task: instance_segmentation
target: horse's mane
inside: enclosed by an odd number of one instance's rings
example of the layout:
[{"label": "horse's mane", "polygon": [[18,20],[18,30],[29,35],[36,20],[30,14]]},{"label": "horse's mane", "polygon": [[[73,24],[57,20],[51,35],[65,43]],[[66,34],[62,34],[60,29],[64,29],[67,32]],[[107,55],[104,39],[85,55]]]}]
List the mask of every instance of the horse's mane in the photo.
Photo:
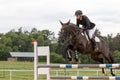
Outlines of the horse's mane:
[{"label": "horse's mane", "polygon": [[69,23],[69,25],[74,26],[72,27],[78,28],[78,26],[77,25],[73,23]]},{"label": "horse's mane", "polygon": [[72,23],[69,23],[66,28],[73,29],[74,28],[76,30],[80,29],[79,28],[76,24]]}]

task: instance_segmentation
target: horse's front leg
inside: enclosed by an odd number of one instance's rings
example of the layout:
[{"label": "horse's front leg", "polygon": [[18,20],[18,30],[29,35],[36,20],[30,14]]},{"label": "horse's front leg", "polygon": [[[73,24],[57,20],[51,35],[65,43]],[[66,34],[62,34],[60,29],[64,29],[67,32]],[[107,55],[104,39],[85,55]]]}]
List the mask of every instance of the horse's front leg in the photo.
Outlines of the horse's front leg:
[{"label": "horse's front leg", "polygon": [[67,52],[67,57],[70,63],[73,61],[72,58],[71,54],[70,53],[70,49],[68,49]]},{"label": "horse's front leg", "polygon": [[78,64],[81,63],[79,57],[78,58],[78,53],[76,49],[75,52],[74,58],[75,60]]}]

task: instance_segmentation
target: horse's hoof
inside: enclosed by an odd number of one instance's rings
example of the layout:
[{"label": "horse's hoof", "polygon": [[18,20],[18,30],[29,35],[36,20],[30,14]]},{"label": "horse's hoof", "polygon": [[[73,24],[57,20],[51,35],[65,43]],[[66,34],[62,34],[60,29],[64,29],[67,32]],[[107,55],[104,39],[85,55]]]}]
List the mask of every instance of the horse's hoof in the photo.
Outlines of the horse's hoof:
[{"label": "horse's hoof", "polygon": [[112,74],[112,76],[117,76],[114,74]]},{"label": "horse's hoof", "polygon": [[68,58],[69,61],[72,61],[72,58]]},{"label": "horse's hoof", "polygon": [[72,58],[69,62],[71,64],[74,62]]},{"label": "horse's hoof", "polygon": [[80,58],[77,63],[78,64],[80,64],[81,63]]},{"label": "horse's hoof", "polygon": [[104,76],[107,76],[107,73],[103,73]]},{"label": "horse's hoof", "polygon": [[72,61],[68,62],[71,64],[74,62]]}]

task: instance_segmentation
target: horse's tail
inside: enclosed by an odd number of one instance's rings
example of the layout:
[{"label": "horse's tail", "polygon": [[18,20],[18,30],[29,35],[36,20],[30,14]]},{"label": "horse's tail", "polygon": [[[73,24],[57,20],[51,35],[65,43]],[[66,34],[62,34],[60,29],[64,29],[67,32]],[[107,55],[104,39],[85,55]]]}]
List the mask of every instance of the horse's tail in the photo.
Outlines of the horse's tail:
[{"label": "horse's tail", "polygon": [[111,63],[114,63],[114,57],[111,52],[109,52],[109,56],[111,60]]}]

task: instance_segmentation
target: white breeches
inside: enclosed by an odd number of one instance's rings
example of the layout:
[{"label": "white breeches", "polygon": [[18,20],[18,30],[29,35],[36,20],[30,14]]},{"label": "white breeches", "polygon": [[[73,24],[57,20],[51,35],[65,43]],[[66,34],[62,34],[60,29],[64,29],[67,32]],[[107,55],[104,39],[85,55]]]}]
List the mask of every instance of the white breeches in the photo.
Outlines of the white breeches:
[{"label": "white breeches", "polygon": [[[89,35],[90,39],[92,39],[94,35],[94,33],[96,29],[97,28],[93,28],[93,29],[87,31],[89,31]],[[95,36],[95,40],[96,42],[100,42],[100,39],[99,38]]]},{"label": "white breeches", "polygon": [[95,28],[94,28],[90,30],[87,31],[89,31],[89,35],[90,39],[92,39],[95,31]]}]

